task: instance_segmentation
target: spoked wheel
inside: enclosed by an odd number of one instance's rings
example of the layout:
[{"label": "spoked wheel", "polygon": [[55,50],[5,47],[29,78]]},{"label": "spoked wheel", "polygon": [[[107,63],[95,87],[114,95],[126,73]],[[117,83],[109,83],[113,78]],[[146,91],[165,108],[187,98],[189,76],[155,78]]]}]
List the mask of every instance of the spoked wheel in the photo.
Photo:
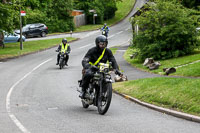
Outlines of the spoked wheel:
[{"label": "spoked wheel", "polygon": [[112,83],[106,83],[104,86],[102,96],[101,98],[99,95],[98,100],[98,110],[99,114],[103,115],[107,112],[111,102],[112,96]]},{"label": "spoked wheel", "polygon": [[89,106],[89,104],[85,103],[84,100],[81,100],[83,108],[88,108]]}]

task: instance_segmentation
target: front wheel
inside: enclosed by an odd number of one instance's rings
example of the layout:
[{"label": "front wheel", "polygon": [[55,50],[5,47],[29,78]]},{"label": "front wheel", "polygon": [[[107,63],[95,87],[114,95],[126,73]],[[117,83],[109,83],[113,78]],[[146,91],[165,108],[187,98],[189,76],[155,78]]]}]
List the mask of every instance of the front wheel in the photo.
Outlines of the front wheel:
[{"label": "front wheel", "polygon": [[63,59],[60,59],[59,64],[60,69],[62,69],[64,65],[63,64]]},{"label": "front wheel", "polygon": [[97,105],[98,109],[99,114],[104,115],[108,110],[111,102],[112,96],[112,83],[106,83],[103,88],[102,92],[102,96],[101,98],[99,94],[98,99],[98,107]]}]

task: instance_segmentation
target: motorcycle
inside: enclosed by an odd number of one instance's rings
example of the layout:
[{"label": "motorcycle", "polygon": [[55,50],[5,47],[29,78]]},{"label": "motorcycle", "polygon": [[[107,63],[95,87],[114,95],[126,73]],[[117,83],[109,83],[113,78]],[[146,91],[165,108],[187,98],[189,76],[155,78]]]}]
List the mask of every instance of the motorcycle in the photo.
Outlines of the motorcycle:
[{"label": "motorcycle", "polygon": [[102,35],[104,35],[107,39],[108,35],[108,31],[104,29],[102,31]]},{"label": "motorcycle", "polygon": [[[104,115],[108,110],[111,102],[112,96],[112,81],[111,76],[109,73],[110,68],[111,64],[112,63],[107,64],[103,63],[99,63],[98,67],[94,66],[93,67],[95,71],[93,78],[90,81],[89,86],[86,90],[85,97],[84,99],[81,99],[82,104],[83,108],[88,108],[90,104],[91,105],[97,106],[99,114]],[[81,84],[82,80],[79,80],[79,87]],[[79,92],[81,92],[80,90]]]},{"label": "motorcycle", "polygon": [[[64,67],[66,63],[66,57],[68,53],[60,52],[59,57],[60,55],[59,63],[59,67],[60,69],[64,68]],[[60,51],[55,51],[58,52]]]}]

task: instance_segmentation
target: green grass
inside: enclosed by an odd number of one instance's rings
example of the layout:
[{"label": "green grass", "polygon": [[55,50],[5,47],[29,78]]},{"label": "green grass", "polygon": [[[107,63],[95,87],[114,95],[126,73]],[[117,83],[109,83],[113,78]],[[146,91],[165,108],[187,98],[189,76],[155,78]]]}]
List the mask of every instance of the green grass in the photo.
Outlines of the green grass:
[{"label": "green grass", "polygon": [[118,49],[116,48],[108,48],[112,51],[113,55],[114,55]]},{"label": "green grass", "polygon": [[141,79],[133,81],[122,82],[116,83],[113,84],[113,88],[117,91],[121,93],[126,94],[141,100],[142,101],[146,102],[160,106],[192,114],[200,116],[200,97],[199,99],[200,93],[200,79],[175,78],[165,77],[160,77],[158,78],[153,78]]},{"label": "green grass", "polygon": [[[144,71],[146,71],[158,74],[162,72],[163,72],[163,68],[175,67],[190,63],[195,61],[200,60],[200,51],[198,50],[195,51],[194,54],[189,55],[176,58],[165,60],[160,60],[161,64],[161,66],[156,70],[150,71],[147,67],[143,66],[143,62],[141,62],[136,59],[130,59],[129,55],[133,53],[133,51],[130,47],[126,52],[124,56],[125,60],[126,60],[135,67],[136,67]],[[180,68],[177,68],[177,71],[170,75],[182,76],[199,77],[200,77],[200,62],[193,64],[189,64],[188,66],[184,66]]]},{"label": "green grass", "polygon": [[[19,41],[18,43],[9,43],[5,44],[5,48],[4,49],[0,49],[0,59],[8,58],[13,57],[14,57],[30,53],[38,51],[43,50],[50,47],[56,46],[61,43],[61,39],[59,38],[55,38],[57,39],[41,40],[37,41],[23,42],[23,50],[20,50],[20,45]],[[75,40],[75,38],[67,38],[69,42],[70,41]]]}]

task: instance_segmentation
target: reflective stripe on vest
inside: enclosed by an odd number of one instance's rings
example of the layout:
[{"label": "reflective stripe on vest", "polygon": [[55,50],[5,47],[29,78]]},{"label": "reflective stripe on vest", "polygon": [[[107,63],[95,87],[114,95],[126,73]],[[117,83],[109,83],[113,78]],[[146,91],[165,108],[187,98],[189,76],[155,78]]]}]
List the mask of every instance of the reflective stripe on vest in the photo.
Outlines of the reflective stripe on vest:
[{"label": "reflective stripe on vest", "polygon": [[97,60],[95,63],[89,62],[89,64],[93,65],[97,65],[102,58],[103,58],[106,48],[105,47],[101,55]]},{"label": "reflective stripe on vest", "polygon": [[66,52],[67,50],[69,45],[67,43],[65,47],[64,48],[64,44],[61,43],[60,46],[61,44],[61,52],[67,53]]}]

